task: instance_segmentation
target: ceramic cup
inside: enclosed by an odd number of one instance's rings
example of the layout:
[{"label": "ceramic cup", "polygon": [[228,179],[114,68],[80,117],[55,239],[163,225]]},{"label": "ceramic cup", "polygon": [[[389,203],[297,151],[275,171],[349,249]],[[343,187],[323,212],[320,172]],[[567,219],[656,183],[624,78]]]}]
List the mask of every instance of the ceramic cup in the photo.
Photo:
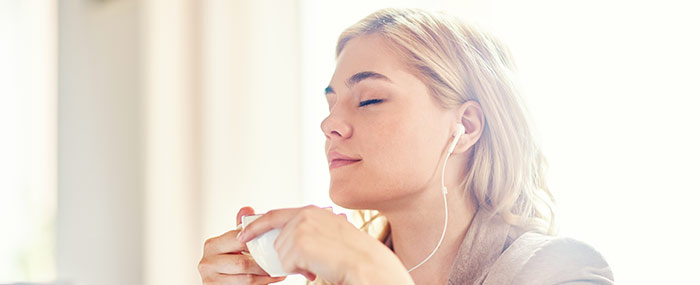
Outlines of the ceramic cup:
[{"label": "ceramic cup", "polygon": [[[251,255],[257,264],[266,272],[273,277],[285,276],[291,274],[284,271],[276,251],[273,245],[280,232],[280,229],[274,229],[265,233],[246,243],[246,244]],[[261,214],[242,216],[242,227],[244,228],[262,215]]]}]

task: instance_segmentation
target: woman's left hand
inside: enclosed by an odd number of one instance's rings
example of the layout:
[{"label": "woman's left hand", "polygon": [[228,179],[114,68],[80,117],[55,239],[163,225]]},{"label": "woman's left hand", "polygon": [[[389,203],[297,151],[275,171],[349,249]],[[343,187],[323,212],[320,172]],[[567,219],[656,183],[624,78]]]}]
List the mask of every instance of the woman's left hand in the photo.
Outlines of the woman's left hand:
[{"label": "woman's left hand", "polygon": [[245,228],[238,237],[241,242],[246,242],[274,228],[280,228],[281,232],[274,244],[282,265],[285,271],[304,275],[308,280],[314,280],[317,275],[325,280],[335,284],[344,284],[365,279],[377,274],[394,278],[398,276],[410,277],[397,257],[383,244],[366,233],[359,230],[347,221],[344,215],[337,215],[328,210],[313,206],[307,206],[302,208],[279,209],[270,211],[254,221]]}]

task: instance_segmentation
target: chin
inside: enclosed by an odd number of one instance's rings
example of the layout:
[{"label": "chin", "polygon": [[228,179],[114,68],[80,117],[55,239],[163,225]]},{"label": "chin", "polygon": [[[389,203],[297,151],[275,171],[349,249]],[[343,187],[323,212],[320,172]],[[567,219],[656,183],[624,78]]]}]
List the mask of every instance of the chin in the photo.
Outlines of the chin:
[{"label": "chin", "polygon": [[353,199],[348,199],[347,194],[349,193],[338,193],[341,192],[345,192],[332,187],[330,189],[329,195],[332,202],[337,205],[347,209],[355,209],[357,208],[353,207],[356,203],[354,203]]},{"label": "chin", "polygon": [[367,209],[367,201],[363,199],[358,199],[357,193],[353,193],[351,187],[334,187],[330,187],[329,195],[332,201],[337,205],[347,209]]},{"label": "chin", "polygon": [[347,209],[359,210],[376,209],[386,201],[379,198],[371,194],[366,191],[363,193],[359,193],[354,187],[335,187],[331,186],[329,193],[330,199],[337,205]]}]

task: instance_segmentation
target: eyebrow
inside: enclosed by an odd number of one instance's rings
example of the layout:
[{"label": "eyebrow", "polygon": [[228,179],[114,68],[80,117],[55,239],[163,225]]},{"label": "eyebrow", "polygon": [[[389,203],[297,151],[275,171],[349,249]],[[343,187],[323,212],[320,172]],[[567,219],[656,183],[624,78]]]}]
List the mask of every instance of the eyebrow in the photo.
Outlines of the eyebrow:
[{"label": "eyebrow", "polygon": [[[390,82],[392,82],[388,77],[379,73],[374,72],[370,71],[364,71],[355,74],[348,79],[345,84],[349,88],[366,79],[373,79],[384,80]],[[335,93],[334,89],[330,85],[325,88],[325,93],[326,95],[330,93]]]}]

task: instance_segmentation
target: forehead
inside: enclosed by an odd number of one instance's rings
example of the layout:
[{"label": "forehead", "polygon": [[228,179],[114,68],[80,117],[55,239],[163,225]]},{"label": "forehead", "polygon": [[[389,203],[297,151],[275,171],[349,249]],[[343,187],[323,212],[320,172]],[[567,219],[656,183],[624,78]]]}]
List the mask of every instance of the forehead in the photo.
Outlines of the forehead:
[{"label": "forehead", "polygon": [[382,74],[392,79],[401,73],[405,73],[405,69],[398,57],[391,49],[390,43],[386,40],[377,35],[370,35],[356,38],[348,41],[338,58],[335,72],[331,81],[334,88],[341,88],[340,84],[353,75],[359,72],[370,71]]}]

